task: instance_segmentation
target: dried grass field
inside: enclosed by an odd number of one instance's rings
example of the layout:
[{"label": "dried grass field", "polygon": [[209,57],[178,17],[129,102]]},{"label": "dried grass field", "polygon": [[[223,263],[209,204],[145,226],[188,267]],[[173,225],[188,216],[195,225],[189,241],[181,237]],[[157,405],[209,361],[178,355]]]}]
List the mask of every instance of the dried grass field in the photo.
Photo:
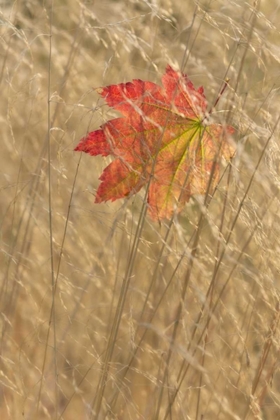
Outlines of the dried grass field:
[{"label": "dried grass field", "polygon": [[[280,419],[280,333],[279,329],[280,303],[280,174],[279,118],[280,102],[280,8],[278,0],[138,0],[25,0],[1,0],[0,118],[1,122],[0,188],[1,218],[1,302],[0,419],[79,420],[81,419],[222,420]],[[214,121],[225,121],[235,127],[236,156],[225,170],[213,197],[193,197],[180,214],[170,221],[154,222],[146,215],[145,190],[130,198],[102,204],[93,204],[101,172],[111,159],[72,152],[82,137],[116,115],[97,94],[98,87],[139,78],[159,83],[168,63],[188,74],[196,87],[203,85],[210,108],[215,101],[226,78],[231,80],[213,115]]]}]

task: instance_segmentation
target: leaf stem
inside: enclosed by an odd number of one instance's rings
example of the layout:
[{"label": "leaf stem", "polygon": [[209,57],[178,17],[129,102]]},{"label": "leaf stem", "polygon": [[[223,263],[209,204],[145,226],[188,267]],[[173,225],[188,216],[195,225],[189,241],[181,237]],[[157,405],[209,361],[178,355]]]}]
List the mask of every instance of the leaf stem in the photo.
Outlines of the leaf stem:
[{"label": "leaf stem", "polygon": [[[214,104],[211,108],[209,112],[208,111],[208,115],[211,115],[213,111],[217,105],[226,88],[228,87],[228,84],[230,79],[228,78],[226,78],[223,85],[222,89],[221,89],[219,94],[218,95]],[[204,118],[205,120],[205,117]]]}]

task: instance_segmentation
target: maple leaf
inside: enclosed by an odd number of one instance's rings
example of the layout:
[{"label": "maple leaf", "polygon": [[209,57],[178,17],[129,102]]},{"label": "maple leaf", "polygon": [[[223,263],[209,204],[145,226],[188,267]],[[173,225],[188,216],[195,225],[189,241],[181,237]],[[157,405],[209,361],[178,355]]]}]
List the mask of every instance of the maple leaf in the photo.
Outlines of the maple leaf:
[{"label": "maple leaf", "polygon": [[91,132],[81,140],[75,150],[85,152],[91,155],[113,156],[114,160],[105,169],[100,178],[101,182],[96,194],[95,202],[99,203],[129,196],[136,193],[145,185],[149,185],[148,198],[148,211],[153,220],[160,220],[171,217],[174,211],[180,212],[192,195],[199,194],[212,193],[219,182],[221,161],[223,157],[227,162],[234,156],[235,148],[230,136],[234,131],[233,127],[206,123],[207,103],[202,86],[196,90],[187,75],[176,72],[169,64],[162,78],[163,87],[151,82],[137,79],[131,82],[108,86],[101,89],[100,93],[109,106],[120,112],[123,116],[111,120],[102,125],[98,130]]}]

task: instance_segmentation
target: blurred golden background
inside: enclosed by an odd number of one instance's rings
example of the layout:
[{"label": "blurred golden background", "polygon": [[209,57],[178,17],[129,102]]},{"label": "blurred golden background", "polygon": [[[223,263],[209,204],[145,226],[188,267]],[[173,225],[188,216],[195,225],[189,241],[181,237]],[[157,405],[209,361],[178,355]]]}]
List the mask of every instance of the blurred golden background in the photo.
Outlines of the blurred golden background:
[{"label": "blurred golden background", "polygon": [[[280,419],[279,330],[280,243],[279,206],[279,150],[280,16],[279,0],[255,1],[96,0],[1,1],[1,155],[1,322],[0,419],[194,419],[198,420]],[[193,199],[173,222],[158,224],[142,217],[144,192],[130,199],[99,205],[94,204],[94,195],[101,171],[111,160],[72,152],[81,137],[115,115],[98,96],[97,87],[138,78],[159,83],[167,63],[184,70],[196,86],[203,85],[211,108],[226,77],[231,81],[213,116],[216,121],[229,121],[236,129],[237,154],[206,209],[200,197]]]}]

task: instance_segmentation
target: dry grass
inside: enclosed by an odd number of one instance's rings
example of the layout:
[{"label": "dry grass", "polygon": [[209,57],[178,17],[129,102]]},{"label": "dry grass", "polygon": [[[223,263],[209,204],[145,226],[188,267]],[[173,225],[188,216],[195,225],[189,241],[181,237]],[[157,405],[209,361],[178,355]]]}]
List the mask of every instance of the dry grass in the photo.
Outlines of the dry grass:
[{"label": "dry grass", "polygon": [[[0,415],[1,419],[204,419],[280,419],[279,328],[280,247],[279,194],[279,117],[280,9],[278,0],[244,1],[107,0],[101,1],[56,0],[3,2],[1,18],[1,216],[1,377]],[[159,81],[167,63],[183,66],[197,86],[204,85],[210,105],[214,101],[225,77],[230,77],[230,87],[220,103],[215,119],[227,120],[236,127],[237,155],[206,210],[200,199],[192,199],[182,214],[171,223],[156,224],[144,217],[143,194],[126,201],[94,206],[93,197],[105,160],[73,153],[73,149],[83,135],[114,115],[104,105],[93,88],[137,78]]]}]

